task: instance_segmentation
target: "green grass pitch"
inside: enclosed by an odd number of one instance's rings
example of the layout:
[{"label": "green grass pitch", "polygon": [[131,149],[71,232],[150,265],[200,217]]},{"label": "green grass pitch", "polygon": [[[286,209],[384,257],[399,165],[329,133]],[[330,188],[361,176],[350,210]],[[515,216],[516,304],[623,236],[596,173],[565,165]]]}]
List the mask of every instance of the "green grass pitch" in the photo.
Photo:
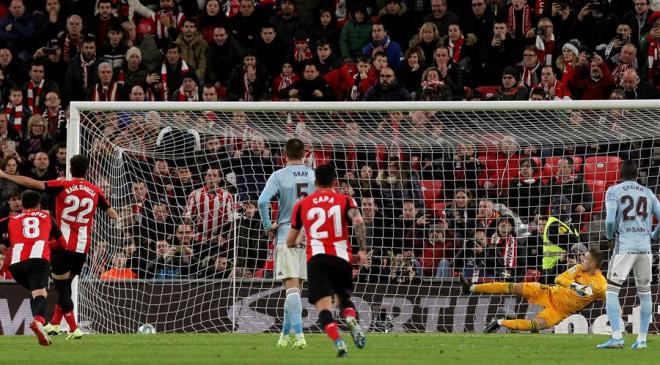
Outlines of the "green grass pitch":
[{"label": "green grass pitch", "polygon": [[[480,365],[513,364],[594,364],[603,365],[618,364],[635,365],[660,363],[660,341],[655,340],[655,336],[650,337],[648,350],[633,351],[627,347],[634,341],[634,336],[626,336],[626,348],[615,350],[598,350],[593,347],[606,339],[606,336],[581,335],[475,334],[369,334],[365,350],[359,350],[349,343],[349,357],[338,359],[331,343],[324,335],[307,335],[308,347],[303,350],[284,349],[276,348],[277,334],[158,334],[153,335],[90,335],[76,341],[66,341],[63,336],[55,336],[51,347],[38,346],[35,336],[13,336],[0,338],[0,355],[2,359],[21,364],[42,364],[46,365],[63,364],[177,364],[282,364],[286,365],[299,364],[324,365],[337,363],[366,365],[373,364],[476,364]],[[350,340],[350,336],[344,335],[344,340]]]}]

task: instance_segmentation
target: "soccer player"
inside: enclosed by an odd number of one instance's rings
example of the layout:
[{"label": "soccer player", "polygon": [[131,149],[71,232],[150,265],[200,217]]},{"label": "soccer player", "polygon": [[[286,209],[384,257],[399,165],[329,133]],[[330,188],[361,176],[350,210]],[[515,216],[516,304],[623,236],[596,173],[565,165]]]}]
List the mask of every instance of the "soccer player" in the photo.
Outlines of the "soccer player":
[{"label": "soccer player", "polygon": [[592,247],[581,259],[581,264],[577,264],[555,278],[556,285],[545,285],[537,282],[521,283],[498,282],[472,285],[464,276],[459,276],[464,294],[474,293],[497,294],[511,294],[523,297],[530,303],[542,305],[544,309],[532,320],[496,318],[485,327],[484,332],[494,332],[501,326],[514,330],[529,331],[536,332],[540,330],[553,327],[564,319],[594,302],[605,297],[606,280],[600,269],[603,259],[603,253]]},{"label": "soccer player", "polygon": [[652,225],[653,215],[660,221],[660,202],[651,190],[637,183],[637,164],[631,160],[624,160],[621,167],[621,174],[622,182],[607,189],[605,198],[606,210],[606,235],[609,240],[616,238],[613,255],[610,260],[606,298],[606,311],[612,330],[612,338],[596,347],[601,348],[621,348],[625,344],[622,335],[621,310],[618,297],[622,284],[627,278],[632,268],[638,293],[640,300],[640,325],[637,340],[632,345],[633,349],[647,348],[646,338],[650,321],[652,317],[652,302],[650,289],[652,266],[651,239],[660,236],[660,225],[652,232]]},{"label": "soccer player", "polygon": [[[270,177],[258,199],[258,207],[264,229],[268,232],[270,238],[275,237],[274,261],[275,279],[283,280],[286,291],[283,325],[277,346],[282,347],[292,346],[296,348],[305,348],[306,344],[302,328],[302,305],[300,295],[301,282],[307,279],[307,270],[304,250],[296,247],[288,248],[285,241],[290,227],[291,214],[294,204],[314,191],[314,183],[315,179],[314,170],[304,165],[302,160],[305,152],[305,146],[300,139],[293,138],[287,141],[285,148],[286,167],[274,172]],[[276,224],[271,223],[269,210],[270,202],[276,195],[278,199],[278,216]],[[292,328],[295,334],[295,338],[290,337],[289,333]]]},{"label": "soccer player", "polygon": [[353,198],[335,192],[332,187],[337,177],[333,165],[323,165],[316,168],[316,191],[296,204],[293,209],[291,225],[286,241],[287,247],[298,247],[298,238],[301,228],[305,229],[307,266],[309,277],[308,301],[318,310],[321,326],[334,343],[339,357],[347,356],[347,349],[331,312],[334,295],[341,314],[346,321],[355,344],[360,349],[366,345],[366,338],[357,321],[355,305],[350,299],[353,292],[352,271],[352,253],[348,231],[348,219],[352,222],[354,231],[359,243],[358,253],[361,265],[366,262],[366,230],[364,221]]},{"label": "soccer player", "polygon": [[66,339],[82,339],[82,331],[78,328],[73,311],[73,302],[71,298],[71,284],[76,275],[80,274],[84,265],[86,257],[91,245],[91,236],[94,214],[98,207],[105,212],[110,219],[118,219],[118,213],[111,207],[102,190],[85,179],[89,166],[89,159],[82,155],[74,155],[70,161],[70,172],[73,178],[69,180],[58,180],[40,181],[17,175],[9,175],[0,170],[0,177],[29,188],[45,191],[55,197],[56,220],[66,242],[66,249],[54,251],[52,259],[52,276],[58,295],[58,299],[53,316],[49,324],[45,328],[49,334],[58,334],[62,316],[68,322],[70,332]]},{"label": "soccer player", "polygon": [[49,347],[52,343],[44,327],[46,306],[47,288],[50,273],[50,238],[55,239],[58,245],[62,246],[66,245],[61,233],[49,212],[40,209],[41,194],[31,190],[26,190],[21,196],[23,211],[0,221],[0,234],[8,236],[10,266],[9,270],[18,284],[31,291],[32,295],[31,306],[33,317],[30,327],[37,337],[40,345]]}]

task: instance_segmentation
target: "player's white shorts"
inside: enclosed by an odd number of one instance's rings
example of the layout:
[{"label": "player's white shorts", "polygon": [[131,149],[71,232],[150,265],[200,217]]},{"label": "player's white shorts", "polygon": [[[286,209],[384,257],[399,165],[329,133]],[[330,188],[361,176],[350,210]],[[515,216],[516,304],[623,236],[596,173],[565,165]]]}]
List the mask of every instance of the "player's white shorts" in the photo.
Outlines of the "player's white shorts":
[{"label": "player's white shorts", "polygon": [[636,286],[640,287],[649,286],[651,281],[652,269],[652,255],[649,251],[648,253],[620,253],[614,254],[610,260],[607,279],[615,283],[621,283],[627,279],[631,269],[635,278]]},{"label": "player's white shorts", "polygon": [[303,280],[307,280],[307,265],[306,252],[305,248],[289,248],[284,244],[276,244],[275,247],[274,257],[275,265],[274,267],[275,271],[275,278],[279,280],[294,278],[298,278]]}]

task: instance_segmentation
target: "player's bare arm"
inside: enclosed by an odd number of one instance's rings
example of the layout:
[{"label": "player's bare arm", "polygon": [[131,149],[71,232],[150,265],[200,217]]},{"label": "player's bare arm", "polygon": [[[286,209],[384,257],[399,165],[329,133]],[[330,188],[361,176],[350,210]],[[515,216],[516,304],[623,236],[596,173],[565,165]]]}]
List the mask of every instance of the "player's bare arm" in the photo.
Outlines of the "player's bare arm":
[{"label": "player's bare arm", "polygon": [[114,208],[111,207],[106,210],[106,214],[109,218],[114,220],[119,219],[119,216],[117,212]]},{"label": "player's bare arm", "polygon": [[292,248],[297,247],[298,243],[297,244],[297,239],[299,235],[300,231],[294,228],[291,228],[288,233],[286,240],[287,247]]},{"label": "player's bare arm", "polygon": [[349,210],[348,215],[352,220],[353,230],[358,240],[359,245],[359,249],[358,256],[359,254],[360,263],[366,263],[367,242],[366,233],[366,228],[361,214],[358,209],[353,208]]},{"label": "player's bare arm", "polygon": [[45,182],[36,180],[25,176],[17,175],[10,175],[1,170],[0,171],[0,177],[15,183],[22,186],[27,187],[32,189],[45,190],[46,188]]}]

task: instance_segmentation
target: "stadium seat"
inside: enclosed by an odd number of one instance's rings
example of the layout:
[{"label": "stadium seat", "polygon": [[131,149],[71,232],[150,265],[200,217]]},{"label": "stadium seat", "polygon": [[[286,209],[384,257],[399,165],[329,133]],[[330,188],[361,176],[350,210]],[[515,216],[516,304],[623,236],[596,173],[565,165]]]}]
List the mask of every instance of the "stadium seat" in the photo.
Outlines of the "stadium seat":
[{"label": "stadium seat", "polygon": [[607,187],[616,183],[617,183],[620,178],[620,172],[621,158],[614,156],[597,156],[593,157],[590,157],[585,160],[584,169],[584,180],[587,181],[598,181],[596,180],[604,181]]},{"label": "stadium seat", "polygon": [[476,92],[480,95],[481,100],[489,100],[496,96],[497,92],[500,87],[500,85],[491,85],[487,86],[483,86],[477,87],[475,88]]},{"label": "stadium seat", "polygon": [[442,196],[442,192],[443,182],[440,180],[421,180],[420,185],[424,201],[424,205],[427,210],[434,209],[435,205]]},{"label": "stadium seat", "polygon": [[599,212],[603,209],[604,203],[605,194],[607,186],[605,181],[597,180],[587,180],[586,183],[593,196],[593,203],[592,212],[594,213]]}]

